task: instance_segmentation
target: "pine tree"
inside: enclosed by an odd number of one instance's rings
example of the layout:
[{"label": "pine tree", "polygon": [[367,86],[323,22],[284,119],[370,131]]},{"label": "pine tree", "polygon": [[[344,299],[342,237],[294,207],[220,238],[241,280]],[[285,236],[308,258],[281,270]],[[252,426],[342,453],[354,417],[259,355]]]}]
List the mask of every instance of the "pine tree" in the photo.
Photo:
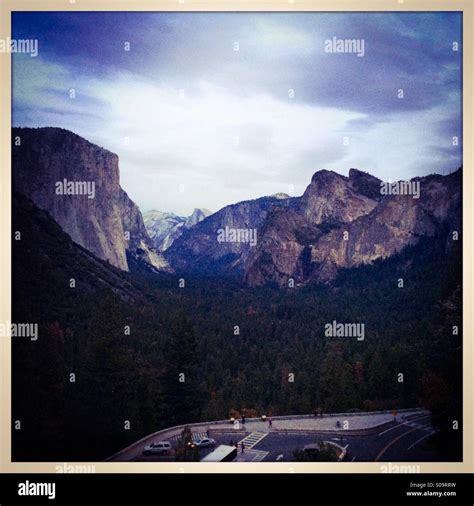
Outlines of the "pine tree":
[{"label": "pine tree", "polygon": [[164,354],[164,371],[162,375],[162,384],[164,403],[164,409],[167,414],[166,419],[169,426],[177,425],[197,420],[202,403],[202,396],[199,381],[199,362],[197,352],[197,345],[193,328],[186,316],[181,311],[173,320],[170,337],[165,345]]},{"label": "pine tree", "polygon": [[80,414],[79,421],[90,438],[100,446],[118,447],[137,436],[136,429],[140,427],[140,408],[137,398],[138,394],[140,358],[132,350],[130,343],[131,337],[124,333],[125,318],[119,302],[115,297],[109,296],[98,306],[91,323],[88,335],[89,342],[83,367],[78,373],[77,388],[81,396],[83,410]]},{"label": "pine tree", "polygon": [[175,457],[177,461],[182,461],[186,462],[193,461],[199,461],[199,448],[195,445],[192,437],[192,433],[189,427],[187,425],[183,430],[177,444],[175,452]]}]

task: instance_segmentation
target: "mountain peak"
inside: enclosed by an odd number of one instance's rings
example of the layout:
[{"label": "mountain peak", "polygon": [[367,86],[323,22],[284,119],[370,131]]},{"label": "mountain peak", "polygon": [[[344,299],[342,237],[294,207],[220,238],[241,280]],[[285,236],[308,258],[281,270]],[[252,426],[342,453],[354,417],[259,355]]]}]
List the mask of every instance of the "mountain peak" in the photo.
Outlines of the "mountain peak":
[{"label": "mountain peak", "polygon": [[163,251],[167,250],[173,243],[185,230],[191,228],[212,214],[212,211],[205,208],[195,208],[190,216],[178,216],[173,213],[157,211],[149,211],[144,214],[144,222],[148,233],[156,249]]},{"label": "mountain peak", "polygon": [[381,196],[380,189],[381,180],[374,176],[368,173],[352,167],[349,171],[349,180],[351,184],[353,189],[358,193],[374,200],[380,200]]},{"label": "mountain peak", "polygon": [[311,183],[320,182],[328,182],[332,181],[336,179],[346,179],[345,177],[337,173],[337,172],[325,169],[323,169],[316,171],[313,175],[311,181]]},{"label": "mountain peak", "polygon": [[194,208],[193,213],[190,215],[193,216],[198,214],[202,214],[206,216],[207,216],[214,213],[213,212],[206,208]]},{"label": "mountain peak", "polygon": [[143,217],[145,221],[153,219],[157,219],[174,218],[179,218],[174,213],[170,212],[166,212],[153,209],[154,210],[150,210],[143,213]]},{"label": "mountain peak", "polygon": [[283,192],[278,192],[270,196],[277,199],[287,199],[291,197],[287,194]]},{"label": "mountain peak", "polygon": [[365,175],[371,175],[367,172],[356,168],[350,168],[349,171],[349,179],[354,179],[352,178],[359,177]]},{"label": "mountain peak", "polygon": [[204,208],[195,208],[193,212],[185,221],[185,227],[189,228],[193,226],[204,219],[208,216],[212,214],[212,211],[209,210]]}]

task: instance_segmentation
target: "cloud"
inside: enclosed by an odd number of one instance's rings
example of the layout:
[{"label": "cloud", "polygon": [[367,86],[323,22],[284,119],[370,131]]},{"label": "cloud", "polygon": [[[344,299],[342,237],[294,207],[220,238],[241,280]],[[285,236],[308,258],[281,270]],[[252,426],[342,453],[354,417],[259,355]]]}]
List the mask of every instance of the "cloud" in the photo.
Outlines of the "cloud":
[{"label": "cloud", "polygon": [[[347,123],[360,115],[339,110],[295,103],[292,99],[278,100],[268,95],[258,95],[242,98],[207,82],[198,83],[194,93],[181,96],[178,90],[154,84],[131,75],[123,74],[95,88],[95,96],[107,104],[109,125],[106,135],[102,133],[101,142],[120,155],[123,181],[132,194],[137,194],[145,207],[164,207],[175,211],[173,189],[177,190],[181,185],[190,188],[188,209],[206,206],[215,209],[232,202],[279,191],[286,191],[290,183],[303,190],[318,166],[334,159],[334,152],[327,147],[342,144],[341,137],[334,141],[334,132],[344,128]],[[154,181],[154,185],[146,186],[136,176],[138,163],[141,173],[146,173],[148,182]],[[302,163],[301,154],[311,153],[311,163]],[[213,201],[209,201],[209,186],[216,188]],[[163,194],[158,197],[156,188],[161,188]],[[172,191],[166,192],[165,185]]]},{"label": "cloud", "polygon": [[[13,25],[15,36],[38,35],[40,56],[35,59],[14,55],[14,125],[61,126],[119,154],[122,185],[143,209],[155,208],[187,215],[197,206],[215,210],[232,202],[295,188],[295,194],[302,193],[315,171],[325,167],[344,173],[355,166],[384,178],[401,179],[428,172],[446,171],[461,163],[461,148],[451,146],[452,135],[461,135],[461,53],[452,52],[451,42],[460,36],[460,17],[444,14],[271,14],[249,13],[229,14],[15,13]],[[324,39],[333,37],[364,38],[366,54],[362,59],[349,54],[325,54]],[[124,51],[123,41],[131,41],[131,51]],[[398,88],[404,89],[404,99],[397,98]],[[75,89],[75,99],[70,98],[69,89]],[[234,51],[234,42],[239,42],[239,51]]]}]

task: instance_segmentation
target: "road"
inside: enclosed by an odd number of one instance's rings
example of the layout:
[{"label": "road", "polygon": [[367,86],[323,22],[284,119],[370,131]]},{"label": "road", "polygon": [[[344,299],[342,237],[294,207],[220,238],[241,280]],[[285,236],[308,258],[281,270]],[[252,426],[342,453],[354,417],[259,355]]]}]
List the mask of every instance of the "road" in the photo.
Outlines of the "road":
[{"label": "road", "polygon": [[[217,445],[239,442],[239,455],[238,460],[271,462],[278,461],[292,461],[294,449],[302,449],[305,445],[323,441],[330,442],[346,449],[344,461],[359,462],[399,462],[432,461],[433,457],[429,442],[431,436],[435,433],[430,424],[430,414],[412,414],[382,425],[354,431],[348,431],[340,430],[336,431],[300,430],[283,431],[276,429],[246,431],[244,430],[235,431],[230,428],[210,429],[210,436],[215,439]],[[136,461],[154,461],[173,460],[172,456],[167,458],[153,457],[144,457],[141,453],[141,447],[136,446],[134,454],[129,460]],[[175,435],[169,439],[174,448],[179,436]],[[240,444],[242,440],[245,445],[244,455],[240,455]],[[201,452],[201,459],[212,450],[204,448]],[[205,432],[196,432],[195,437],[205,437]]]}]

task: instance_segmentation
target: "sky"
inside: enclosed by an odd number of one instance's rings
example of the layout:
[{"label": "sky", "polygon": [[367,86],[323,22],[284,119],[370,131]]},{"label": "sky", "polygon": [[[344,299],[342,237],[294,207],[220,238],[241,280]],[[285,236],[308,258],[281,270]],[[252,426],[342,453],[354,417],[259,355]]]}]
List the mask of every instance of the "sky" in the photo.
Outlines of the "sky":
[{"label": "sky", "polygon": [[[228,204],[280,192],[301,195],[316,171],[328,168],[346,176],[352,166],[386,180],[398,180],[431,173],[447,174],[462,165],[462,13],[65,13],[15,13],[12,22],[12,39],[38,39],[38,55],[13,54],[13,125],[34,127],[49,126],[65,128],[119,155],[121,185],[143,211],[155,209],[185,216],[202,207],[215,211]],[[363,41],[364,54],[327,52],[328,42],[334,39]],[[453,145],[453,136],[460,139],[458,146]]]}]

